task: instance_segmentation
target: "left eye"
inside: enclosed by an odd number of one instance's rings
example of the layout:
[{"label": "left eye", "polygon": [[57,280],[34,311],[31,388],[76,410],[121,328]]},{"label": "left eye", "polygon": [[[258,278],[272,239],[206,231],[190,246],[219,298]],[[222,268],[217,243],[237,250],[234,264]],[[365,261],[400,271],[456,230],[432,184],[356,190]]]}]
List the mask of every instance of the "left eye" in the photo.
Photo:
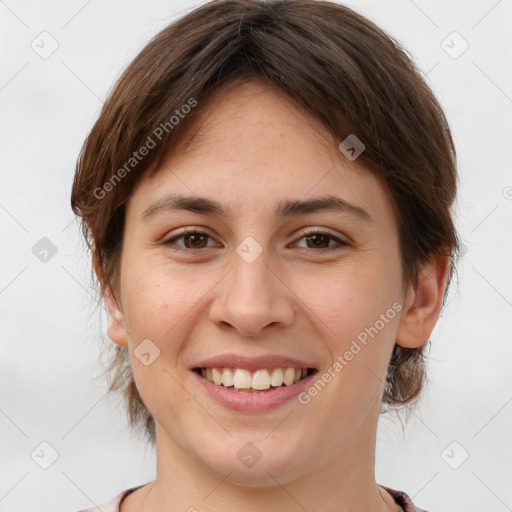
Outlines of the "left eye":
[{"label": "left eye", "polygon": [[[179,240],[183,239],[184,245],[175,244],[179,247],[183,247],[186,250],[192,251],[202,249],[208,247],[206,244],[208,238],[213,238],[209,235],[199,230],[186,230],[183,232],[164,241],[165,245],[173,245]],[[340,248],[338,247],[330,247],[330,241],[333,240],[338,243],[339,246],[349,246],[350,244],[331,234],[330,233],[318,230],[312,230],[303,233],[299,240],[304,239],[306,240],[306,244],[311,243],[313,244],[305,248],[310,249],[324,249],[326,250]],[[179,251],[184,249],[175,249]]]},{"label": "left eye", "polygon": [[[331,249],[335,249],[340,247],[329,247],[329,242],[333,240],[338,243],[339,246],[349,246],[349,244],[343,240],[327,232],[324,232],[320,230],[311,230],[302,234],[302,237],[299,239],[305,239],[307,245],[308,241],[313,243],[313,247],[306,247],[308,248]],[[326,242],[327,246],[324,246]]]}]

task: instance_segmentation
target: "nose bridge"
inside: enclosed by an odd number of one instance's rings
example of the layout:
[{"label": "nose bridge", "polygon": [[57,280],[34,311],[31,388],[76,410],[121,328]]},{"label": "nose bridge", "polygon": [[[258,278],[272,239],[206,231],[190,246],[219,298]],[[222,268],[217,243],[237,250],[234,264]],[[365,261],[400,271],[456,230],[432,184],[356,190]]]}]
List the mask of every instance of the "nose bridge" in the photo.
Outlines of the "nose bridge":
[{"label": "nose bridge", "polygon": [[272,294],[273,283],[271,281],[272,274],[269,268],[269,261],[268,254],[261,250],[260,254],[257,254],[257,249],[249,244],[240,244],[233,258],[232,286],[230,290],[231,298],[238,301],[239,308],[260,309],[265,305],[271,303],[273,299]]},{"label": "nose bridge", "polygon": [[233,253],[232,260],[232,270],[228,279],[223,280],[223,288],[217,296],[210,312],[212,321],[230,324],[245,336],[257,336],[260,331],[270,324],[276,324],[289,325],[293,320],[293,307],[283,287],[270,268],[269,251],[264,249],[254,238],[248,237],[241,242]]}]

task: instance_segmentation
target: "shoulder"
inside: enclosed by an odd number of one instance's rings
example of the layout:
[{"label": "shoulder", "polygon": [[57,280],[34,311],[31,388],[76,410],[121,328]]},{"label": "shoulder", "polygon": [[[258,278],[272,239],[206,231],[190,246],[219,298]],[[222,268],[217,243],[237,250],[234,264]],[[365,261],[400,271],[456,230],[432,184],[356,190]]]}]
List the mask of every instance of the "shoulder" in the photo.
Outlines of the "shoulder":
[{"label": "shoulder", "polygon": [[76,512],[119,512],[120,502],[137,488],[131,488],[125,490],[121,492],[115,496],[109,501],[95,506],[91,508],[81,510]]},{"label": "shoulder", "polygon": [[404,512],[427,512],[426,510],[416,507],[409,496],[404,492],[395,490],[382,485],[380,486],[391,494],[397,504],[401,506]]},{"label": "shoulder", "polygon": [[[141,486],[122,491],[107,502],[88,509],[83,509],[76,512],[119,512],[120,503],[130,494]],[[382,485],[380,486],[387,491],[394,498],[395,502],[403,508],[404,512],[427,512],[426,510],[416,507],[409,496],[404,492],[395,490]]]}]

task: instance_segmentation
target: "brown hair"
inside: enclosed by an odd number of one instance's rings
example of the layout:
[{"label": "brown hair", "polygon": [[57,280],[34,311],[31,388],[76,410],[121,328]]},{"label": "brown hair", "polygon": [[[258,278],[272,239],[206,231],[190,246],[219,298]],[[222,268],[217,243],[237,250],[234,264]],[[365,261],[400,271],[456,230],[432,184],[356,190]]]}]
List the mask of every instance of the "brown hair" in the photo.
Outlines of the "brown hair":
[{"label": "brown hair", "polygon": [[[451,254],[449,285],[460,251],[451,211],[457,187],[456,154],[448,123],[438,102],[402,46],[373,23],[345,6],[325,1],[305,0],[216,0],[198,7],[165,28],[148,43],[126,69],[114,87],[84,144],[77,162],[71,200],[72,209],[82,220],[82,230],[89,248],[96,256],[102,271],[101,294],[110,291],[117,296],[126,202],[145,173],[157,170],[172,148],[171,143],[185,123],[172,124],[169,119],[184,111],[183,106],[202,99],[222,84],[259,78],[266,80],[286,93],[327,128],[340,142],[353,133],[366,145],[359,158],[385,183],[397,215],[403,286],[417,285],[419,269],[436,254]],[[382,405],[412,404],[418,398],[425,379],[425,345],[411,350],[395,345],[389,366]],[[115,346],[109,370],[113,376],[109,390],[122,390],[127,403],[131,428],[143,427],[150,440],[154,441],[154,420],[142,402],[134,381],[126,348]],[[135,151],[149,144],[149,138],[158,143],[141,159],[133,160]],[[165,125],[167,129],[162,137],[155,137]],[[448,285],[442,302],[445,306]]]}]

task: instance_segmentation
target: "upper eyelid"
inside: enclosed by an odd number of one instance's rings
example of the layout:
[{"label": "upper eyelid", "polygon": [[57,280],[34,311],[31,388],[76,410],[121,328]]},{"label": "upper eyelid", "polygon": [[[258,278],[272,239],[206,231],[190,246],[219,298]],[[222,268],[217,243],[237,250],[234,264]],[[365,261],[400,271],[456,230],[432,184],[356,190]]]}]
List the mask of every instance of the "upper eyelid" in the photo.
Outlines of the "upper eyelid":
[{"label": "upper eyelid", "polygon": [[[312,226],[314,227],[309,227],[303,228],[294,236],[305,236],[309,234],[321,233],[322,234],[327,234],[331,236],[339,238],[345,236],[334,232],[328,228]],[[202,227],[186,227],[181,231],[177,233],[171,235],[167,235],[165,239],[175,238],[176,237],[185,236],[189,234],[204,234],[211,237],[211,238],[215,238],[215,236],[210,234],[208,228]]]},{"label": "upper eyelid", "polygon": [[[351,245],[350,241],[346,240],[347,237],[333,232],[330,229],[322,227],[311,226],[301,229],[295,236],[294,241],[299,240],[307,236],[311,236],[315,234],[323,234],[335,239],[342,244]],[[214,235],[209,234],[208,229],[203,227],[186,227],[181,232],[165,237],[164,240],[164,244],[172,240],[178,240],[188,235],[195,234],[201,234],[211,238],[211,239],[215,239]],[[186,249],[192,251],[195,249]]]}]

